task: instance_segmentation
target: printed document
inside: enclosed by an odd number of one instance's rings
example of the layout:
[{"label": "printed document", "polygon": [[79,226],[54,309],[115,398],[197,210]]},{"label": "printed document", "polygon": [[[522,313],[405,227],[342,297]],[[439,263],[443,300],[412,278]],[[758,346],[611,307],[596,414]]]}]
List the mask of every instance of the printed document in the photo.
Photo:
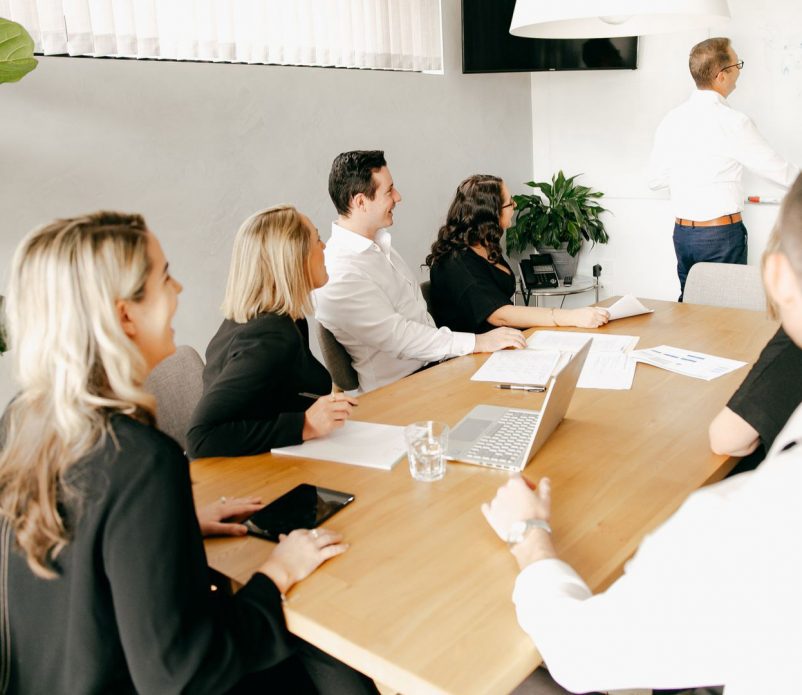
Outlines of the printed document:
[{"label": "printed document", "polygon": [[493,353],[470,379],[474,381],[487,381],[505,384],[546,386],[560,357],[559,351],[505,350]]},{"label": "printed document", "polygon": [[535,350],[554,350],[573,353],[577,352],[589,339],[593,340],[589,354],[603,352],[617,352],[621,353],[629,351],[637,344],[639,336],[632,336],[605,334],[599,334],[580,332],[570,332],[538,330],[527,339],[528,348]]},{"label": "printed document", "polygon": [[404,427],[347,420],[343,427],[324,437],[308,440],[302,444],[272,449],[272,454],[309,458],[387,470],[391,470],[396,462],[406,454]]},{"label": "printed document", "polygon": [[738,361],[665,345],[635,351],[631,354],[635,360],[677,373],[704,380],[711,380],[733,371],[745,365],[746,362]]},{"label": "printed document", "polygon": [[630,356],[640,337],[634,336],[541,330],[534,333],[527,340],[529,350],[535,351],[546,350],[558,350],[564,353],[572,354],[578,351],[587,340],[592,340],[591,348],[577,384],[577,388],[591,388],[621,390],[630,390],[634,379],[636,363]]},{"label": "printed document", "polygon": [[614,320],[649,313],[653,313],[654,309],[649,309],[645,306],[633,295],[627,294],[622,297],[608,308],[610,320]]}]

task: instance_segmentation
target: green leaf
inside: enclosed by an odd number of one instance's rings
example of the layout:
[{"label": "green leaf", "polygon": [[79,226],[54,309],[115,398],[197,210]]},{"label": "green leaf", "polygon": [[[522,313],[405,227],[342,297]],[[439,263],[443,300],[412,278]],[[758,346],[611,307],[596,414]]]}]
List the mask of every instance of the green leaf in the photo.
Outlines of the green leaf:
[{"label": "green leaf", "polygon": [[530,181],[525,184],[533,189],[532,193],[512,196],[518,206],[514,226],[507,230],[507,247],[511,252],[522,251],[529,246],[558,247],[567,242],[567,250],[572,256],[577,254],[584,239],[594,243],[606,243],[609,239],[599,215],[607,210],[595,201],[604,194],[575,183],[580,174],[567,177],[561,169],[551,177],[551,183]]},{"label": "green leaf", "polygon": [[26,30],[19,24],[6,19],[0,18],[0,83],[14,82],[18,81],[37,66],[38,62],[33,56],[34,42]]}]

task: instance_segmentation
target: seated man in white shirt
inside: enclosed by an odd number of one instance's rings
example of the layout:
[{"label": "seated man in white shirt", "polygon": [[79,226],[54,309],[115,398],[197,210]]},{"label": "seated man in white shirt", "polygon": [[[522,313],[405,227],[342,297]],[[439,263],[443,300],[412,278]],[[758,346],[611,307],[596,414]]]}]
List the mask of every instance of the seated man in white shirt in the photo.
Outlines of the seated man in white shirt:
[{"label": "seated man in white shirt", "polygon": [[509,347],[520,348],[527,345],[521,331],[505,327],[478,335],[457,332],[437,327],[429,314],[416,277],[391,244],[391,234],[385,229],[393,224],[393,209],[402,199],[394,184],[382,151],[353,151],[339,154],[333,162],[329,179],[329,193],[339,215],[332,227],[332,237],[326,242],[325,259],[330,281],[315,293],[316,319],[332,333],[348,352],[358,376],[360,392],[369,391],[402,378],[432,362],[473,352],[492,352]]},{"label": "seated man in white shirt", "polygon": [[741,182],[744,167],[787,189],[799,173],[799,169],[779,156],[762,137],[749,117],[731,108],[726,99],[734,90],[744,64],[732,48],[728,38],[716,37],[701,42],[692,48],[689,59],[690,73],[697,87],[686,102],[669,112],[658,127],[649,168],[649,186],[653,189],[669,187],[675,223],[673,239],[676,253],[681,302],[688,272],[695,263],[703,261],[745,264],[747,260],[747,231],[742,221],[744,194]]},{"label": "seated man in white shirt", "polygon": [[[724,684],[726,695],[761,695],[802,693],[802,553],[798,552],[802,529],[802,405],[793,414],[759,468],[695,492],[665,524],[644,540],[622,577],[603,593],[594,596],[576,572],[560,559],[550,536],[550,482],[544,478],[533,492],[521,477],[512,478],[482,510],[496,532],[513,544],[511,550],[521,568],[513,594],[521,627],[530,635],[556,680],[573,692],[643,687],[674,688]],[[778,307],[786,334],[802,347],[802,177],[797,178],[778,216],[778,249],[765,255],[764,278],[767,292]]]}]

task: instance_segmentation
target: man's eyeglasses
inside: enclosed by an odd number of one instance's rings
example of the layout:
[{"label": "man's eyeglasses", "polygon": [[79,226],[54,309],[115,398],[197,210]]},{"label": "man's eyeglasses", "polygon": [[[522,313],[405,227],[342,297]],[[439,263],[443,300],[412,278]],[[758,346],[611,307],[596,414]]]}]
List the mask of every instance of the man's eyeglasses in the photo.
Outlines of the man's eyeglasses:
[{"label": "man's eyeglasses", "polygon": [[744,61],[742,60],[737,63],[724,67],[720,70],[718,74],[733,67],[737,67],[740,71],[742,69],[744,65]]}]

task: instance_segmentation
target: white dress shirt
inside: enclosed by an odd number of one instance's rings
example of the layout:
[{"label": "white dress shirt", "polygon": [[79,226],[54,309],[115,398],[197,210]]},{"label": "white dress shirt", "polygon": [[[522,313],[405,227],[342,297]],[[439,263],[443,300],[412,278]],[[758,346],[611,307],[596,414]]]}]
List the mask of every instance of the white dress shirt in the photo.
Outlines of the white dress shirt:
[{"label": "white dress shirt", "polygon": [[802,443],[787,451],[781,451],[789,441],[802,441],[802,405],[778,437],[768,457],[758,469],[705,488],[691,495],[675,515],[643,542],[620,579],[604,593],[593,596],[583,581],[566,562],[550,559],[533,563],[519,574],[513,596],[521,626],[532,637],[556,681],[575,692],[643,687],[674,688],[725,684],[725,695],[784,695],[802,692],[802,482]]},{"label": "white dress shirt", "polygon": [[733,109],[721,95],[711,90],[695,90],[687,102],[669,112],[658,127],[648,173],[650,189],[670,188],[673,214],[677,217],[697,221],[705,221],[743,210],[744,196],[741,181],[744,167],[788,189],[799,173],[798,167],[785,161],[765,141],[749,117]]},{"label": "white dress shirt", "polygon": [[391,244],[391,235],[385,230],[379,230],[374,241],[334,224],[331,237],[326,243],[325,258],[329,282],[314,293],[316,319],[331,332],[350,354],[359,379],[360,391],[369,391],[404,377],[430,362],[471,353],[475,345],[474,334],[453,332],[447,328],[438,329],[428,311],[415,276]]}]

